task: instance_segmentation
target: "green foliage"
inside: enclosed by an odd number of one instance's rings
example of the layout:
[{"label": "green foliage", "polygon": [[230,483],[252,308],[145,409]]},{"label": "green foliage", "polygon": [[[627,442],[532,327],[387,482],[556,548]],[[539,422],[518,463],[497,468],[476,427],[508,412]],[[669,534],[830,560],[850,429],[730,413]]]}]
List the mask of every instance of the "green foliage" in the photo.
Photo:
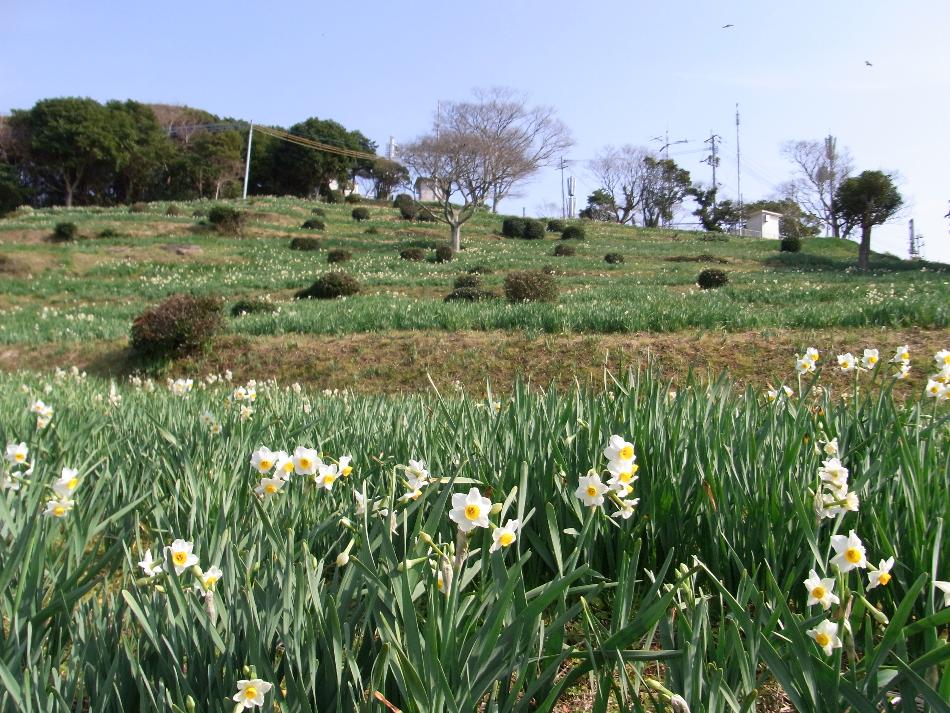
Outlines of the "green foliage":
[{"label": "green foliage", "polygon": [[412,195],[404,193],[400,193],[394,198],[393,203],[393,207],[398,208],[405,206],[410,206],[415,204],[415,201]]},{"label": "green foliage", "polygon": [[220,301],[214,297],[201,297],[190,295],[173,295],[160,304],[144,312],[133,320],[131,331],[131,347],[137,354],[149,358],[164,358],[188,354],[204,348],[222,325]]},{"label": "green foliage", "polygon": [[148,204],[144,202],[136,202],[131,204],[129,211],[132,213],[147,213],[150,209]]},{"label": "green foliage", "polygon": [[418,247],[409,247],[404,249],[400,252],[400,256],[403,260],[412,261],[420,261],[425,259],[425,249]]},{"label": "green foliage", "polygon": [[468,268],[467,272],[470,274],[477,274],[484,275],[491,274],[495,271],[491,267],[484,265],[480,264],[476,264]]},{"label": "green foliage", "polygon": [[230,236],[234,236],[242,234],[246,220],[246,214],[242,211],[227,206],[217,205],[208,210],[208,221],[219,234]]},{"label": "green foliage", "polygon": [[398,207],[399,212],[402,219],[411,221],[417,219],[420,215],[420,209],[415,203],[411,202],[407,203],[401,203]]},{"label": "green foliage", "polygon": [[691,179],[689,171],[679,166],[671,159],[659,159],[646,155],[643,160],[643,169],[642,188],[640,196],[640,207],[643,225],[647,227],[658,227],[663,222],[672,221],[674,210],[689,194]]},{"label": "green foliage", "polygon": [[243,299],[234,303],[231,309],[231,316],[238,317],[250,314],[271,314],[277,312],[277,305],[267,300],[261,299],[250,299]]},{"label": "green foliage", "polygon": [[821,219],[805,210],[801,205],[794,200],[789,198],[778,200],[761,200],[743,205],[742,216],[746,220],[754,213],[763,210],[779,213],[783,216],[780,220],[780,236],[802,239],[819,235],[822,227]]},{"label": "green foliage", "polygon": [[619,222],[619,210],[614,198],[610,193],[603,189],[597,189],[589,195],[587,201],[587,206],[579,212],[579,216],[585,219],[604,222]]},{"label": "green foliage", "polygon": [[352,258],[352,254],[350,251],[343,249],[334,249],[327,252],[327,263],[338,263],[350,261]]},{"label": "green foliage", "polygon": [[27,203],[30,197],[30,192],[23,184],[16,168],[10,164],[0,163],[0,218],[14,211],[18,207]]},{"label": "green foliage", "polygon": [[727,273],[720,269],[710,268],[701,271],[697,277],[696,284],[703,290],[718,288],[728,284],[728,277]]},{"label": "green foliage", "polygon": [[511,238],[523,238],[526,224],[526,219],[515,217],[508,217],[503,220],[502,227],[502,235]]},{"label": "green foliage", "polygon": [[340,204],[343,200],[343,193],[339,190],[327,188],[321,194],[325,202],[329,204]]},{"label": "green foliage", "polygon": [[317,219],[307,219],[301,226],[301,228],[305,229],[322,231],[325,230],[325,224],[323,220]]},{"label": "green foliage", "polygon": [[381,230],[376,226],[371,226],[365,230],[363,234],[370,235],[379,235]]},{"label": "green foliage", "polygon": [[548,232],[552,232],[559,233],[563,231],[566,226],[565,221],[558,219],[549,219],[546,224],[546,228]]},{"label": "green foliage", "polygon": [[737,206],[730,200],[718,201],[716,187],[705,189],[698,185],[690,188],[688,192],[693,198],[697,206],[693,213],[700,221],[705,231],[717,233],[735,228],[739,223],[741,216]]},{"label": "green foliage", "polygon": [[897,212],[903,203],[902,197],[890,176],[880,171],[864,171],[860,175],[846,179],[838,186],[834,200],[836,211],[843,219],[846,225],[861,226],[862,234],[858,257],[858,267],[866,270],[869,265],[871,231],[873,226],[882,224]]},{"label": "green foliage", "polygon": [[402,185],[407,183],[409,179],[409,173],[405,166],[385,158],[378,158],[364,171],[364,175],[373,180],[374,197],[378,200],[383,200],[389,197],[393,190]]},{"label": "green foliage", "polygon": [[554,246],[553,253],[554,256],[565,257],[570,257],[576,255],[576,249],[574,246],[561,243]]},{"label": "green foliage", "polygon": [[175,217],[182,215],[181,209],[175,204],[170,204],[166,209],[166,215],[170,216]]},{"label": "green foliage", "polygon": [[570,225],[561,230],[561,239],[566,240],[586,240],[586,232],[583,226],[575,225]]},{"label": "green foliage", "polygon": [[361,288],[360,284],[356,278],[342,271],[328,272],[318,278],[311,286],[295,293],[295,299],[333,299],[357,294]]},{"label": "green foliage", "polygon": [[307,237],[295,237],[290,242],[289,247],[291,250],[304,251],[316,251],[321,249],[322,245],[321,241],[317,238]]},{"label": "green foliage", "polygon": [[454,288],[476,288],[481,287],[483,281],[479,273],[466,273],[456,277],[454,281]]},{"label": "green foliage", "polygon": [[101,230],[98,234],[98,238],[109,239],[116,238],[122,235],[116,230],[112,228],[106,228]]},{"label": "green foliage", "polygon": [[462,287],[457,287],[443,299],[444,302],[476,302],[485,300],[496,299],[497,295],[490,291],[483,290],[478,287],[472,286],[466,286]]},{"label": "green foliage", "polygon": [[355,221],[360,222],[369,219],[370,215],[369,210],[365,207],[357,207],[352,210],[351,216]]},{"label": "green foliage", "polygon": [[539,240],[545,238],[545,226],[541,221],[529,219],[525,221],[522,237],[527,240]]},{"label": "green foliage", "polygon": [[345,196],[344,201],[346,204],[357,205],[362,202],[362,198],[359,194],[355,193],[351,193]]},{"label": "green foliage", "polygon": [[56,243],[73,242],[79,235],[78,229],[75,223],[69,222],[58,222],[55,226],[53,232],[49,237],[49,241]]},{"label": "green foliage", "polygon": [[551,276],[539,271],[518,271],[508,273],[505,278],[504,285],[505,296],[509,302],[526,302],[530,301],[547,302],[555,301],[557,297],[557,285]]},{"label": "green foliage", "polygon": [[780,252],[797,253],[801,251],[802,243],[801,238],[789,236],[787,237],[783,237],[780,242]]},{"label": "green foliage", "polygon": [[311,209],[311,214],[320,218],[326,218],[326,210],[320,207]]},{"label": "green foliage", "polygon": [[452,260],[455,254],[451,246],[445,245],[438,245],[435,250],[434,258],[436,262],[441,263],[448,262]]},{"label": "green foliage", "polygon": [[620,264],[624,263],[624,256],[619,253],[607,253],[604,257],[605,262],[609,264]]}]

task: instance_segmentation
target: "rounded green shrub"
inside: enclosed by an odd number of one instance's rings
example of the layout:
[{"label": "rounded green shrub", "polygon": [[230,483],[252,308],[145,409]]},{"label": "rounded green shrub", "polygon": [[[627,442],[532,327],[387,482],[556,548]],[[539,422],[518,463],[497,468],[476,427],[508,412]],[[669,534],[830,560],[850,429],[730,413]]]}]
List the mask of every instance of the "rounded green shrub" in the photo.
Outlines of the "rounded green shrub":
[{"label": "rounded green shrub", "polygon": [[311,215],[323,218],[326,217],[326,213],[325,209],[317,207],[311,210]]},{"label": "rounded green shrub", "polygon": [[547,275],[555,275],[558,271],[556,267],[552,265],[546,265],[541,268],[541,272]]},{"label": "rounded green shrub", "polygon": [[144,312],[133,321],[131,332],[131,346],[136,353],[149,358],[163,358],[191,353],[205,347],[222,325],[221,306],[217,298],[208,296],[174,295],[158,305]]},{"label": "rounded green shrub", "polygon": [[365,234],[370,235],[376,235],[380,234],[379,228],[375,226],[371,226],[364,231]]},{"label": "rounded green shrub", "polygon": [[332,249],[327,254],[327,263],[340,263],[350,261],[352,258],[352,254],[350,251],[342,249]]},{"label": "rounded green shrub", "polygon": [[797,253],[801,251],[802,243],[800,237],[790,236],[781,239],[780,244],[780,251],[782,252]]},{"label": "rounded green shrub", "polygon": [[323,195],[324,201],[329,204],[337,204],[343,202],[343,195],[341,191],[332,189],[326,191]]},{"label": "rounded green shrub", "polygon": [[559,233],[563,231],[566,225],[564,221],[559,219],[548,219],[546,226],[547,231],[550,232]]},{"label": "rounded green shrub", "polygon": [[436,247],[434,257],[435,262],[442,263],[451,261],[455,254],[453,249],[447,245],[440,245]]},{"label": "rounded green shrub", "polygon": [[460,301],[473,302],[497,298],[496,294],[490,291],[486,291],[475,287],[459,287],[455,289],[444,298],[444,302],[451,302]]},{"label": "rounded green shrub", "polygon": [[535,220],[526,220],[522,237],[528,240],[539,240],[544,238],[545,234],[545,226],[541,221]]},{"label": "rounded green shrub", "polygon": [[350,193],[344,198],[345,203],[355,205],[362,203],[362,197],[358,194],[354,193]]},{"label": "rounded green shrub", "polygon": [[98,233],[98,237],[104,239],[115,238],[120,237],[121,234],[113,228],[105,228]]},{"label": "rounded green shrub", "polygon": [[586,240],[586,232],[582,226],[570,225],[564,228],[561,232],[561,238],[564,240]]},{"label": "rounded green shrub", "polygon": [[709,289],[713,289],[721,287],[728,283],[728,277],[727,273],[720,269],[710,268],[700,272],[697,278],[697,283],[700,288],[704,290]]},{"label": "rounded green shrub", "polygon": [[242,233],[245,224],[246,216],[243,212],[227,206],[213,206],[208,213],[208,221],[218,233],[225,235],[238,235]]},{"label": "rounded green shrub", "polygon": [[180,216],[182,212],[179,206],[172,204],[167,207],[165,212],[167,216],[175,217]]},{"label": "rounded green shrub", "polygon": [[56,243],[71,242],[75,240],[78,236],[78,229],[75,223],[69,222],[58,222],[55,226],[49,240]]},{"label": "rounded green shrub", "polygon": [[370,215],[368,208],[362,206],[352,209],[351,216],[355,221],[360,222],[369,219]]},{"label": "rounded green shrub", "polygon": [[465,288],[480,288],[482,283],[481,275],[477,274],[464,274],[457,276],[454,282],[454,289]]},{"label": "rounded green shrub", "polygon": [[231,316],[238,317],[250,314],[269,314],[277,311],[278,306],[264,299],[243,299],[236,302],[231,309]]},{"label": "rounded green shrub", "polygon": [[131,213],[144,213],[148,212],[149,208],[148,203],[142,202],[135,202],[131,204],[129,209]]},{"label": "rounded green shrub", "polygon": [[402,219],[411,221],[416,219],[419,215],[419,207],[413,203],[399,205],[398,208]]},{"label": "rounded green shrub", "polygon": [[481,264],[477,264],[467,269],[468,274],[479,274],[484,275],[493,273],[493,269],[487,266]]},{"label": "rounded green shrub", "polygon": [[413,197],[410,194],[402,193],[394,197],[393,203],[393,207],[399,208],[405,205],[413,205],[415,201]]},{"label": "rounded green shrub", "polygon": [[341,271],[326,273],[319,278],[309,287],[298,291],[295,295],[295,299],[332,299],[357,294],[360,290],[360,284],[353,276]]},{"label": "rounded green shrub", "polygon": [[604,257],[605,262],[609,264],[619,264],[624,263],[624,255],[617,253],[607,253]]},{"label": "rounded green shrub", "polygon": [[306,251],[315,251],[321,249],[321,242],[319,239],[310,237],[297,237],[292,239],[289,246],[291,250]]},{"label": "rounded green shrub", "polygon": [[502,235],[511,238],[520,238],[524,237],[526,221],[525,219],[516,217],[508,217],[503,220],[502,227]]},{"label": "rounded green shrub", "polygon": [[574,256],[576,253],[576,248],[570,245],[560,244],[554,246],[553,254],[554,256],[567,257]]},{"label": "rounded green shrub", "polygon": [[425,250],[417,247],[404,248],[400,253],[400,257],[405,260],[410,261],[420,261],[425,259]]},{"label": "rounded green shrub", "polygon": [[325,224],[322,220],[316,219],[308,219],[300,226],[304,229],[317,230],[321,231],[325,229]]},{"label": "rounded green shrub", "polygon": [[551,276],[540,271],[524,271],[522,272],[511,272],[506,275],[504,283],[504,289],[505,295],[509,302],[540,301],[550,302],[557,299],[557,285]]}]

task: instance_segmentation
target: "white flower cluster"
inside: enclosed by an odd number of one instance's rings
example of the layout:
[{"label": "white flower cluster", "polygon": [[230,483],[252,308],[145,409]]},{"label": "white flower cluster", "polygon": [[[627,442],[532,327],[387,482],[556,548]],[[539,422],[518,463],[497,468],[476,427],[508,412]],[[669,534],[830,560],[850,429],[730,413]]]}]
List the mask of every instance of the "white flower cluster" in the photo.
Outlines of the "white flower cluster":
[{"label": "white flower cluster", "polygon": [[928,397],[943,401],[950,400],[950,350],[940,350],[935,354],[934,359],[939,371],[930,377],[926,386],[926,393]]},{"label": "white flower cluster", "polygon": [[48,426],[53,416],[53,410],[51,407],[40,400],[36,400],[30,407],[30,411],[36,415],[36,425],[37,429],[43,429]]},{"label": "white flower cluster", "polygon": [[638,467],[633,444],[628,442],[618,435],[612,435],[602,454],[607,460],[606,470],[610,476],[606,483],[602,481],[600,472],[592,468],[585,476],[581,476],[575,494],[587,507],[602,507],[607,497],[619,508],[610,516],[628,519],[632,516],[634,509],[639,502],[639,498],[628,498],[633,490],[633,484],[637,479]]},{"label": "white flower cluster", "polygon": [[177,576],[182,576],[187,570],[191,570],[197,580],[193,589],[207,598],[213,591],[216,585],[223,575],[223,571],[215,564],[205,571],[201,568],[199,559],[193,552],[194,546],[192,542],[181,539],[175,539],[172,543],[164,548],[165,560],[154,559],[151,550],[147,550],[143,558],[138,564],[147,578],[151,579],[156,577],[165,571],[165,565],[169,563],[174,569]]},{"label": "white flower cluster", "polygon": [[291,455],[284,451],[271,451],[267,446],[261,446],[251,454],[250,465],[262,477],[254,492],[263,499],[279,494],[293,475],[309,477],[315,485],[327,491],[332,490],[333,485],[340,476],[347,477],[352,473],[351,455],[341,456],[337,462],[324,462],[320,454],[314,449],[299,445]]},{"label": "white flower cluster", "polygon": [[859,499],[856,493],[850,490],[848,485],[849,471],[841,462],[839,458],[837,439],[836,438],[824,444],[823,449],[824,453],[830,457],[824,461],[818,471],[818,476],[820,483],[820,488],[816,498],[816,510],[821,518],[831,518],[845,512],[857,512],[859,508]]}]

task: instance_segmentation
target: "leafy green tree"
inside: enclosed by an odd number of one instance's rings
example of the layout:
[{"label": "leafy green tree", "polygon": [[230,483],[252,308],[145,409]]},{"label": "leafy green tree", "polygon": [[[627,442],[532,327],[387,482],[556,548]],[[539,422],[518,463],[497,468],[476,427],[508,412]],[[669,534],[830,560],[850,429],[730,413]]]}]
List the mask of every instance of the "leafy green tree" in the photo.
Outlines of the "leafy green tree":
[{"label": "leafy green tree", "polygon": [[873,226],[883,224],[897,212],[903,203],[902,197],[890,176],[880,171],[864,171],[860,175],[846,179],[839,186],[835,195],[835,209],[844,219],[854,225],[859,225],[862,232],[858,255],[858,268],[863,269],[869,268],[871,232]]},{"label": "leafy green tree", "polygon": [[[280,192],[306,197],[317,193],[326,194],[330,189],[331,182],[335,181],[341,185],[350,181],[358,170],[367,170],[370,164],[355,158],[317,150],[281,140],[274,148],[274,166],[279,168],[279,182]],[[290,127],[289,133],[318,142],[352,150],[375,153],[376,145],[358,131],[350,131],[337,122],[313,117]]]},{"label": "leafy green tree", "polygon": [[604,222],[619,222],[617,205],[613,196],[605,189],[599,188],[592,192],[588,197],[587,202],[587,206],[579,212],[579,216],[586,219]]},{"label": "leafy green tree", "polygon": [[11,164],[0,163],[0,217],[12,211],[18,207],[28,202],[30,196],[27,188],[23,186],[18,169]]},{"label": "leafy green tree", "polygon": [[362,171],[361,175],[372,180],[374,195],[376,199],[386,199],[399,186],[409,183],[409,170],[400,163],[384,158],[380,158],[372,162],[367,171]]},{"label": "leafy green tree", "polygon": [[223,131],[219,132],[204,132],[193,137],[187,146],[187,163],[193,186],[199,197],[209,197],[217,199],[225,195],[232,195],[236,193],[236,186],[242,182],[244,166],[244,154],[246,139],[242,133],[237,131]]},{"label": "leafy green tree", "polygon": [[699,218],[704,230],[711,232],[724,232],[735,228],[738,224],[741,216],[738,206],[730,200],[717,201],[717,188],[704,189],[699,185],[695,185],[688,190],[688,194],[693,198],[697,206],[692,214]]},{"label": "leafy green tree", "polygon": [[166,133],[162,129],[153,110],[147,105],[130,100],[125,102],[111,101],[105,105],[110,118],[110,125],[117,145],[115,182],[113,190],[116,200],[129,203],[139,200],[153,199],[168,169],[174,148]]},{"label": "leafy green tree", "polygon": [[671,221],[675,207],[681,203],[688,194],[691,184],[690,172],[680,167],[671,159],[658,159],[648,155],[643,158],[644,172],[642,182],[641,210],[644,227],[658,227],[662,222],[667,223]]}]

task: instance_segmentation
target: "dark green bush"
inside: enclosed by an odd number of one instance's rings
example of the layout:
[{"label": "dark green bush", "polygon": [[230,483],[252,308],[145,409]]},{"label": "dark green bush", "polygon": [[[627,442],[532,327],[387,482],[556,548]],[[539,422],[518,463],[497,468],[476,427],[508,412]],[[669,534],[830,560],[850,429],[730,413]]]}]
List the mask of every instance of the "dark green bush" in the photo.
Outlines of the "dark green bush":
[{"label": "dark green bush", "polygon": [[556,256],[567,257],[576,255],[576,248],[570,245],[559,244],[554,246],[553,255]]},{"label": "dark green bush", "polygon": [[300,226],[304,229],[316,230],[323,231],[325,228],[325,224],[322,220],[316,219],[308,219]]},{"label": "dark green bush", "polygon": [[133,322],[131,330],[131,346],[136,353],[149,358],[163,358],[191,353],[205,347],[222,325],[221,306],[217,298],[186,295],[174,295],[163,302],[139,315]]},{"label": "dark green bush", "polygon": [[207,211],[201,209],[197,209],[192,212],[192,217],[199,218],[205,217],[207,215]]},{"label": "dark green bush", "polygon": [[547,275],[553,275],[557,274],[557,268],[552,265],[546,265],[541,268],[541,272]]},{"label": "dark green bush", "polygon": [[168,206],[166,210],[166,215],[175,217],[176,216],[180,216],[182,213],[181,209],[176,205],[173,204]]},{"label": "dark green bush", "polygon": [[371,226],[364,231],[365,234],[370,235],[376,235],[380,234],[379,228],[375,226]]},{"label": "dark green bush", "polygon": [[624,263],[624,255],[617,253],[607,253],[604,257],[605,262],[609,264],[619,264]]},{"label": "dark green bush", "polygon": [[347,195],[344,200],[346,204],[351,204],[356,205],[362,203],[362,197],[358,194],[352,193]]},{"label": "dark green bush", "polygon": [[795,253],[800,252],[803,243],[799,237],[791,236],[790,237],[781,238],[780,247],[780,251],[783,252]]},{"label": "dark green bush", "polygon": [[526,220],[522,237],[528,240],[539,240],[544,238],[545,234],[545,226],[541,221],[535,220]]},{"label": "dark green bush", "polygon": [[370,215],[369,210],[365,207],[358,207],[353,209],[351,213],[351,217],[358,222],[361,222],[365,220],[369,219]]},{"label": "dark green bush", "polygon": [[235,303],[230,310],[233,317],[238,317],[250,314],[267,314],[277,312],[277,306],[269,301],[261,299],[242,299]]},{"label": "dark green bush", "polygon": [[437,220],[429,211],[422,208],[419,208],[415,216],[414,220],[425,223],[430,223],[437,222]]},{"label": "dark green bush", "polygon": [[435,250],[434,261],[440,263],[448,262],[453,259],[455,252],[449,245],[439,245]]},{"label": "dark green bush", "polygon": [[482,283],[481,276],[477,274],[462,274],[455,278],[454,285],[454,289],[465,288],[476,288],[480,287]]},{"label": "dark green bush", "polygon": [[213,206],[208,213],[208,221],[218,233],[225,235],[238,235],[242,233],[246,218],[245,213],[227,206]]},{"label": "dark green bush", "polygon": [[549,219],[547,222],[546,228],[548,232],[552,232],[559,233],[563,231],[565,227],[565,221],[558,219]]},{"label": "dark green bush", "polygon": [[564,228],[561,233],[561,238],[565,240],[573,239],[578,240],[586,240],[586,232],[582,226],[570,225]]},{"label": "dark green bush", "polygon": [[701,289],[714,289],[728,284],[728,274],[719,269],[712,268],[706,269],[700,272],[697,278],[697,283]]},{"label": "dark green bush", "polygon": [[420,261],[425,259],[425,252],[422,248],[414,247],[404,248],[400,253],[400,257],[405,260],[412,261]]},{"label": "dark green bush", "polygon": [[329,204],[337,204],[343,202],[343,195],[341,191],[337,190],[328,190],[323,196],[325,202]]},{"label": "dark green bush", "polygon": [[315,251],[321,249],[321,244],[320,239],[308,237],[298,237],[292,239],[289,246],[291,250],[306,251]]},{"label": "dark green bush", "polygon": [[295,299],[330,299],[357,294],[360,290],[360,284],[355,278],[344,272],[327,272],[319,278],[309,287],[298,291],[295,295]]},{"label": "dark green bush", "polygon": [[110,228],[105,228],[98,233],[98,237],[106,239],[120,237],[120,233],[114,229]]},{"label": "dark green bush", "polygon": [[524,237],[526,223],[526,219],[515,217],[508,217],[503,220],[502,227],[502,235],[511,238],[520,238]]},{"label": "dark green bush", "polygon": [[555,301],[557,296],[557,286],[553,278],[549,275],[539,271],[525,271],[523,272],[511,272],[506,275],[504,283],[505,295],[509,302],[538,301]]},{"label": "dark green bush", "polygon": [[473,302],[497,298],[496,294],[490,291],[486,291],[475,287],[459,287],[455,289],[444,298],[444,302],[464,301]]},{"label": "dark green bush", "polygon": [[394,197],[393,203],[393,207],[399,208],[405,205],[413,205],[415,201],[413,197],[410,194],[402,193]]},{"label": "dark green bush", "polygon": [[470,274],[479,274],[484,275],[493,273],[493,269],[487,266],[480,264],[476,264],[468,269],[467,272]]},{"label": "dark green bush", "polygon": [[332,249],[327,254],[327,263],[338,263],[350,261],[352,258],[352,254],[350,251],[342,249]]},{"label": "dark green bush", "polygon": [[54,230],[49,239],[52,242],[61,243],[74,241],[78,236],[78,229],[74,222],[60,222],[55,225]]},{"label": "dark green bush", "polygon": [[326,211],[322,208],[318,208],[311,209],[311,215],[312,215],[320,217],[326,217]]},{"label": "dark green bush", "polygon": [[419,207],[413,203],[409,203],[397,206],[401,217],[405,220],[413,221],[419,216]]},{"label": "dark green bush", "polygon": [[131,204],[130,209],[129,209],[131,213],[144,213],[148,212],[149,208],[148,204],[144,202],[135,202]]}]

